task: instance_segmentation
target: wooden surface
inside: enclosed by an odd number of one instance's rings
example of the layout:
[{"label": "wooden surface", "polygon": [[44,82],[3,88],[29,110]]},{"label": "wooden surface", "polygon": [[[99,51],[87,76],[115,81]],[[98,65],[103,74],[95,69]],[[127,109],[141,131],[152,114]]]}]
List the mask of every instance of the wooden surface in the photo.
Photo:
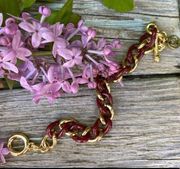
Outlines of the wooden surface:
[{"label": "wooden surface", "polygon": [[[121,88],[115,83],[112,87],[112,93],[114,97],[114,108],[116,112],[112,130],[102,141],[92,144],[78,144],[73,142],[70,138],[66,137],[59,141],[58,145],[52,152],[45,154],[28,154],[24,156],[16,158],[9,158],[6,166],[0,166],[1,167],[180,167],[180,49],[174,51],[167,49],[162,54],[161,63],[153,63],[152,56],[146,56],[134,73],[125,77],[124,82],[125,87]],[[62,117],[77,117],[78,120],[88,124],[92,124],[97,116],[97,109],[95,105],[95,92],[86,88],[81,88],[80,92],[76,95],[67,95],[58,100],[55,104],[51,105],[44,101],[37,105],[33,104],[29,93],[22,89],[18,89],[11,91],[0,91],[0,138],[6,138],[14,132],[22,131],[28,134],[33,138],[40,139],[43,134],[46,127],[50,122]],[[74,11],[82,15],[88,25],[97,28],[99,37],[104,37],[110,40],[114,38],[121,38],[123,44],[123,48],[120,52],[120,58],[126,53],[128,46],[136,42],[143,32],[145,25],[151,21],[156,21],[161,28],[169,33],[180,35],[178,0],[150,0],[135,0],[136,4],[136,9],[126,14],[116,13],[103,7],[99,1],[95,0],[75,0]],[[50,7],[57,8],[62,6],[58,0]]]}]

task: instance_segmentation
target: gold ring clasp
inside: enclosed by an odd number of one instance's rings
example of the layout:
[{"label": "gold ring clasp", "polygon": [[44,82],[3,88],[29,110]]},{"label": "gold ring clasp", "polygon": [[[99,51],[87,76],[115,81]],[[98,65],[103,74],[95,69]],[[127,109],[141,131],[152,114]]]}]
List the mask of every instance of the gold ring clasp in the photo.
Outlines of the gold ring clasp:
[{"label": "gold ring clasp", "polygon": [[[21,134],[16,134],[12,136],[9,138],[7,146],[12,156],[19,156],[24,154],[28,151],[29,143],[29,138],[24,134],[19,133]],[[13,144],[15,141],[15,140],[19,140],[23,142],[24,145],[22,146],[24,146],[22,150],[16,150]]]}]

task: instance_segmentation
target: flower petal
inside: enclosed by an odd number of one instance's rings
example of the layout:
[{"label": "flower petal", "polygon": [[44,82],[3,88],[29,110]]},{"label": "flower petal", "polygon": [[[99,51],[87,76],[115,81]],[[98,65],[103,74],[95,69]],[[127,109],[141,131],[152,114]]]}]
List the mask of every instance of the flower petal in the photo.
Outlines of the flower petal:
[{"label": "flower petal", "polygon": [[74,94],[78,92],[79,86],[77,82],[73,82],[71,85],[71,92]]},{"label": "flower petal", "polygon": [[4,56],[3,59],[4,62],[11,61],[13,61],[16,56],[16,52],[14,50],[10,50],[8,51],[3,51],[2,54]]},{"label": "flower petal", "polygon": [[48,87],[48,91],[50,91],[54,94],[60,90],[61,86],[61,85],[58,81],[57,83],[49,84]]},{"label": "flower petal", "polygon": [[99,50],[102,50],[106,44],[106,40],[103,38],[102,38],[98,41],[97,46],[98,51]]},{"label": "flower petal", "polygon": [[53,25],[53,31],[56,37],[60,36],[62,32],[64,25],[63,24],[55,23],[57,24]]},{"label": "flower petal", "polygon": [[74,60],[77,65],[81,65],[82,63],[82,57],[80,55],[78,58],[77,56]]},{"label": "flower petal", "polygon": [[83,35],[81,38],[81,40],[84,48],[85,47],[86,47],[88,42],[87,38],[88,37]]},{"label": "flower petal", "polygon": [[63,57],[63,58],[67,60],[71,60],[73,55],[71,50],[70,50],[63,48],[61,49],[60,49],[57,51],[59,55]]},{"label": "flower petal", "polygon": [[75,57],[80,55],[81,54],[81,50],[76,48],[72,48],[73,55],[75,56]]},{"label": "flower petal", "polygon": [[35,32],[34,34],[33,32],[32,39],[32,45],[34,48],[38,48],[40,46],[41,42],[41,37],[40,33]]},{"label": "flower petal", "polygon": [[85,78],[78,78],[77,81],[79,84],[85,84],[89,82],[89,80]]},{"label": "flower petal", "polygon": [[3,164],[7,162],[6,161],[3,155],[3,154],[0,153],[0,160]]},{"label": "flower petal", "polygon": [[61,71],[60,65],[51,65],[49,69],[48,68],[47,77],[50,83],[54,83],[52,82],[56,81],[60,79]]},{"label": "flower petal", "polygon": [[32,53],[31,51],[25,48],[19,48],[17,51],[17,56],[15,56],[21,60],[26,60],[26,57],[30,56]]},{"label": "flower petal", "polygon": [[2,142],[0,142],[0,153],[3,148],[4,146],[4,143]]},{"label": "flower petal", "polygon": [[13,38],[12,43],[12,48],[15,50],[20,47],[21,43],[21,33],[22,32],[18,31],[17,32]]},{"label": "flower petal", "polygon": [[17,67],[13,64],[9,62],[4,62],[3,64],[3,68],[10,71],[17,73],[19,72]]},{"label": "flower petal", "polygon": [[50,31],[45,31],[42,33],[42,37],[46,40],[41,43],[47,43],[52,42],[56,39],[54,39],[54,34]]},{"label": "flower petal", "polygon": [[56,43],[54,43],[52,53],[55,58],[56,58],[57,54],[58,47],[57,47]]},{"label": "flower petal", "polygon": [[92,89],[96,88],[96,83],[94,82],[89,82],[88,84],[88,88]]},{"label": "flower petal", "polygon": [[42,97],[41,95],[37,95],[33,96],[33,100],[37,105]]},{"label": "flower petal", "polygon": [[70,84],[68,81],[64,81],[66,82],[63,82],[62,87],[63,91],[65,91],[67,93],[71,93]]},{"label": "flower petal", "polygon": [[67,45],[65,40],[62,38],[57,38],[55,42],[56,46],[59,48],[66,48]]},{"label": "flower petal", "polygon": [[40,84],[33,85],[32,88],[35,92],[40,93],[43,91],[45,84],[43,83],[38,83]]},{"label": "flower petal", "polygon": [[21,86],[31,92],[33,92],[33,89],[32,88],[28,83],[26,79],[27,78],[22,77],[21,76],[20,81]]},{"label": "flower petal", "polygon": [[71,61],[68,61],[62,65],[65,67],[70,68],[74,66],[75,64],[74,60],[69,60]]},{"label": "flower petal", "polygon": [[21,22],[19,25],[20,28],[30,33],[34,32],[35,30],[34,26],[31,24],[27,22]]},{"label": "flower petal", "polygon": [[8,155],[9,153],[9,152],[8,148],[3,148],[2,153],[4,155]]}]

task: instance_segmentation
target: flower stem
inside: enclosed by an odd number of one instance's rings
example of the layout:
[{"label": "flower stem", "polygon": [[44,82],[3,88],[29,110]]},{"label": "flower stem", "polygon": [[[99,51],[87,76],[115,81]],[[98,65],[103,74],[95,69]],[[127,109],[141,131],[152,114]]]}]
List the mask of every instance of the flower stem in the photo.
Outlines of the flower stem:
[{"label": "flower stem", "polygon": [[40,56],[52,56],[52,51],[36,51],[38,52],[34,52],[33,51],[32,56],[36,57],[37,55],[37,57]]},{"label": "flower stem", "polygon": [[103,55],[103,52],[101,51],[90,50],[86,51],[91,54]]},{"label": "flower stem", "polygon": [[79,29],[77,29],[67,38],[67,42],[68,41],[73,37],[79,32]]},{"label": "flower stem", "polygon": [[88,54],[84,55],[97,66],[99,65],[99,63],[89,55]]}]

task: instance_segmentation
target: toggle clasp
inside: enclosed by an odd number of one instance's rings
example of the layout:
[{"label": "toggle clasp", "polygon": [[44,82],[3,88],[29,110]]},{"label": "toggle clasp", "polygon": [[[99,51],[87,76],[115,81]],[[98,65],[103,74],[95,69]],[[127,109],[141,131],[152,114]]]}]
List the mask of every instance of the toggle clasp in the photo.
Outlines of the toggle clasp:
[{"label": "toggle clasp", "polygon": [[146,53],[153,52],[154,54],[154,60],[155,62],[159,62],[160,60],[160,52],[161,52],[167,47],[172,48],[170,49],[175,49],[179,47],[180,47],[180,38],[178,36],[174,35],[168,36],[166,32],[162,31],[160,31],[155,23],[151,23],[147,25],[146,29],[147,33],[152,34],[151,29],[150,29],[153,25],[157,30],[157,35],[155,40],[155,44],[153,48],[149,51]]},{"label": "toggle clasp", "polygon": [[153,52],[154,56],[154,60],[155,62],[159,62],[160,60],[160,52],[164,50],[166,47],[167,36],[166,32],[163,32],[159,31],[158,27],[155,23],[151,23],[147,25],[146,29],[147,33],[152,34],[151,29],[150,29],[152,26],[156,28],[157,30],[157,35],[155,41],[154,47],[149,51],[148,50],[148,54],[149,52]]}]

